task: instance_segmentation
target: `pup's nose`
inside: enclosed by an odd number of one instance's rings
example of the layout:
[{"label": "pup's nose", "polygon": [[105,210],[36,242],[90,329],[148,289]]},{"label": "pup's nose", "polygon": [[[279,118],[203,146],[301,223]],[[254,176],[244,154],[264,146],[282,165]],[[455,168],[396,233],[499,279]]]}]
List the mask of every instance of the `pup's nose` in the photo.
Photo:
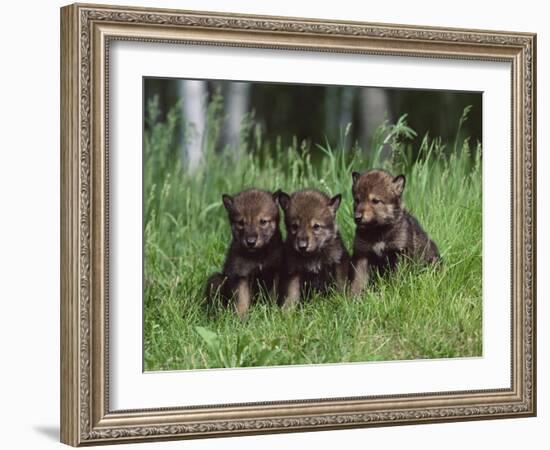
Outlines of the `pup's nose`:
[{"label": "pup's nose", "polygon": [[246,239],[246,243],[248,247],[253,248],[257,241],[257,238],[255,237],[247,237]]},{"label": "pup's nose", "polygon": [[306,250],[308,245],[306,240],[299,240],[298,243],[298,247],[300,251]]},{"label": "pup's nose", "polygon": [[356,224],[358,224],[362,223],[363,217],[362,213],[358,212],[356,212],[354,216],[354,217]]}]

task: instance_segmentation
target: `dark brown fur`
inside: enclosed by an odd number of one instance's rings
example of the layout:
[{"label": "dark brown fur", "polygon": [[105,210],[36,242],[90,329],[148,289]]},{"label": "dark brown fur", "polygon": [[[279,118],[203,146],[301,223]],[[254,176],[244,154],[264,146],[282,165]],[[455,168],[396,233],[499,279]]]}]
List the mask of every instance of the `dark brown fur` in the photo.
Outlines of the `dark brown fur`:
[{"label": "dark brown fur", "polygon": [[287,236],[284,248],[284,262],[281,274],[281,302],[284,309],[289,308],[295,304],[312,289],[320,292],[325,292],[333,286],[343,290],[346,282],[349,265],[349,254],[345,248],[336,224],[336,213],[341,201],[340,193],[332,198],[317,190],[303,190],[289,195],[283,192],[279,192],[279,203],[284,211]]},{"label": "dark brown fur", "polygon": [[279,226],[279,210],[277,202],[277,195],[256,189],[252,189],[241,192],[233,197],[226,194],[222,196],[224,205],[227,211],[232,231],[232,239],[226,257],[222,272],[213,274],[207,281],[206,294],[210,305],[218,294],[224,306],[234,299],[237,313],[241,318],[245,317],[253,297],[262,289],[272,291],[276,289],[280,267],[283,256],[283,244]]},{"label": "dark brown fur", "polygon": [[352,292],[359,293],[364,287],[369,277],[369,273],[375,270],[382,272],[394,268],[401,255],[429,264],[437,262],[440,258],[437,246],[428,236],[419,223],[402,205],[402,195],[405,185],[405,175],[394,176],[383,170],[371,170],[361,174],[353,172],[354,218],[357,226],[353,249],[352,266]]}]

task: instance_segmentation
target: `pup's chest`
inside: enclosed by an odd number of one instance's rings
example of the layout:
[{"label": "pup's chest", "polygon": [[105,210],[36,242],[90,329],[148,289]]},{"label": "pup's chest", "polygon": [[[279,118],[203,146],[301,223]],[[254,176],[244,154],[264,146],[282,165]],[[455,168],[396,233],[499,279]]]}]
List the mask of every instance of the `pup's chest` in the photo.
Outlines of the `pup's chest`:
[{"label": "pup's chest", "polygon": [[304,270],[313,274],[318,274],[322,272],[324,264],[322,260],[319,258],[313,258],[313,259],[305,261],[304,264]]},{"label": "pup's chest", "polygon": [[363,254],[371,254],[378,257],[381,257],[390,252],[395,251],[395,249],[387,241],[383,240],[368,241],[366,240],[357,240],[355,243],[355,252]]},{"label": "pup's chest", "polygon": [[320,258],[310,258],[301,262],[301,263],[296,269],[297,272],[301,272],[305,276],[311,278],[319,278],[332,277],[334,273],[335,268],[338,264],[338,261],[333,259],[318,257]]},{"label": "pup's chest", "polygon": [[389,247],[385,241],[380,241],[373,243],[370,248],[370,251],[376,255],[376,256],[380,257],[387,253],[389,249],[388,247]]},{"label": "pup's chest", "polygon": [[238,258],[235,262],[235,267],[236,271],[239,276],[260,276],[264,273],[273,271],[275,266],[273,258],[252,259],[244,258]]}]

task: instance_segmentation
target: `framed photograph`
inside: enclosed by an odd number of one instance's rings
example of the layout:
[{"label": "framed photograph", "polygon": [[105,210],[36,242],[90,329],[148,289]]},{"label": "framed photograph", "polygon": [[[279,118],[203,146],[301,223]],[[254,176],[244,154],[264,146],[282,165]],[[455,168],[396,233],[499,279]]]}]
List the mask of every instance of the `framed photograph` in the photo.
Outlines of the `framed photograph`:
[{"label": "framed photograph", "polygon": [[456,29],[75,4],[61,8],[61,441],[69,445],[83,445],[532,416],[536,414],[536,185],[536,35],[529,33]]}]

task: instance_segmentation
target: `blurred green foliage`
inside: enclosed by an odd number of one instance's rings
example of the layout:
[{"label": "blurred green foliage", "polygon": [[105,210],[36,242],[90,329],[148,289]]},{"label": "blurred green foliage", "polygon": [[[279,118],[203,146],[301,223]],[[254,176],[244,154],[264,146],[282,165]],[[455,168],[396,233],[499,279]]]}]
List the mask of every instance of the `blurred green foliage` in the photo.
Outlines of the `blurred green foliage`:
[{"label": "blurred green foliage", "polygon": [[[351,124],[347,137],[349,146],[355,144],[368,154],[372,148],[372,136],[370,132],[365,135],[367,124],[370,131],[382,125],[384,118],[392,122],[406,114],[409,125],[417,132],[414,149],[420,149],[420,140],[427,134],[434,137],[439,137],[445,142],[453,142],[456,137],[456,119],[466,107],[471,106],[470,119],[462,128],[460,139],[468,136],[473,143],[482,142],[482,93],[470,92],[389,88],[383,89],[363,87],[250,82],[248,88],[247,111],[255,126],[261,128],[263,139],[272,144],[279,142],[285,147],[295,140],[309,144],[326,142],[335,147],[341,140],[342,129]],[[178,87],[181,80],[172,79],[146,78],[144,85],[144,100],[146,104],[154,98],[158,98],[159,113],[158,120],[165,121],[169,112],[180,102],[185,101]],[[207,93],[206,104],[210,103],[217,93],[227,94],[232,81],[206,81]],[[364,108],[381,108],[385,109],[374,116],[377,123],[367,123]],[[385,98],[383,106],[368,100],[374,91],[383,91]],[[217,146],[224,146],[221,138]],[[223,121],[218,125],[223,127]]]}]

